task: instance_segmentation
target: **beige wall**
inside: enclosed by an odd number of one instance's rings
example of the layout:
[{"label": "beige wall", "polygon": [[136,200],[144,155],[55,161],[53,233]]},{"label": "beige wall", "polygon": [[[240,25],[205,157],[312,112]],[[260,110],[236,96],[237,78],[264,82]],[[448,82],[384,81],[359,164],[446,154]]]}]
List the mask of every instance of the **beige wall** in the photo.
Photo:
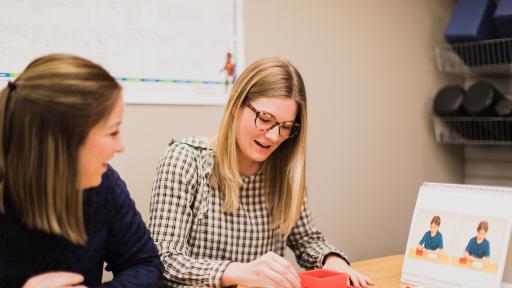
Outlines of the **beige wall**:
[{"label": "beige wall", "polygon": [[[442,40],[442,34],[454,1],[438,0],[249,0],[244,2],[245,32],[247,63],[264,56],[281,56],[289,59],[302,71],[308,91],[310,128],[309,134],[308,173],[310,201],[315,221],[331,242],[340,247],[354,260],[362,259],[403,252],[419,186],[422,181],[462,181],[461,152],[453,147],[440,146],[434,142],[430,118],[431,101],[436,91],[449,78],[436,71],[431,47]],[[127,150],[112,162],[127,182],[139,208],[147,221],[152,180],[157,162],[169,139],[195,135],[214,135],[224,107],[214,106],[159,106],[127,105],[123,131]]]}]

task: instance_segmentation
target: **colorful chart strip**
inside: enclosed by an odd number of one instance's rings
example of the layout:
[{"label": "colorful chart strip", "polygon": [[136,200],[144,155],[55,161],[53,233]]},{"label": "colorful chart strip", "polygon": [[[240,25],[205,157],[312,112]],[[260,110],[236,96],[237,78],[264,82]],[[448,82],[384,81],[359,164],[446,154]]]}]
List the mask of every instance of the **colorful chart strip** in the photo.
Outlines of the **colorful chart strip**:
[{"label": "colorful chart strip", "polygon": [[[185,84],[196,84],[219,85],[223,85],[227,82],[223,81],[200,80],[195,80],[173,79],[167,79],[147,78],[125,77],[114,77],[116,80],[126,82],[147,82],[162,83]],[[18,77],[19,73],[4,72],[0,72],[0,78],[13,78]]]},{"label": "colorful chart strip", "polygon": [[18,76],[20,74],[18,73],[2,72],[0,72],[0,78],[14,78]]}]

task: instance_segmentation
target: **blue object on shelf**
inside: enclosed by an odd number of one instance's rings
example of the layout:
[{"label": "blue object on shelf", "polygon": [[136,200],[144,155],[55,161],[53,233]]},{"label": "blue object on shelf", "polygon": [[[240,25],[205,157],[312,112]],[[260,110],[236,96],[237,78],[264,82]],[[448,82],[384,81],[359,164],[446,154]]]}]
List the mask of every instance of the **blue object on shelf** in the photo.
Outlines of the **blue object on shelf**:
[{"label": "blue object on shelf", "polygon": [[455,43],[477,41],[497,38],[498,35],[495,24],[493,20],[493,14],[497,8],[494,0],[459,0],[454,8],[449,24],[445,33],[446,40],[450,43]]},{"label": "blue object on shelf", "polygon": [[503,37],[512,37],[512,0],[501,0],[494,14],[494,20],[498,30],[499,34]]}]

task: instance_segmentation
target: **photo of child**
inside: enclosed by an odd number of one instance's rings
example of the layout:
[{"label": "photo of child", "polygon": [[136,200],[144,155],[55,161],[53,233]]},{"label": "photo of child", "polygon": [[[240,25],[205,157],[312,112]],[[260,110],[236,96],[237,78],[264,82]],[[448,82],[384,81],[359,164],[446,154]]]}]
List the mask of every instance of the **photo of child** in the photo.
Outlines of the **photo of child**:
[{"label": "photo of child", "polygon": [[[496,273],[498,270],[498,256],[503,253],[503,243],[497,240],[504,237],[503,229],[506,225],[502,220],[489,217],[484,218],[478,217],[468,217],[462,222],[457,232],[458,236],[456,240],[457,251],[451,255],[453,255],[450,263],[455,266],[461,268],[489,273]],[[491,251],[491,242],[492,244],[492,254]]]},{"label": "photo of child", "polygon": [[464,253],[464,257],[472,261],[476,261],[481,260],[485,262],[489,259],[490,255],[490,245],[489,241],[485,238],[487,234],[489,228],[489,224],[485,221],[481,221],[478,225],[477,230],[477,235],[469,240],[466,248]]},{"label": "photo of child", "polygon": [[439,252],[443,249],[443,238],[442,234],[439,230],[441,223],[441,218],[436,215],[431,219],[430,226],[430,230],[425,233],[419,243],[417,249],[424,249]]},{"label": "photo of child", "polygon": [[415,220],[414,231],[410,236],[409,240],[412,245],[407,248],[407,256],[414,259],[442,265],[449,264],[449,255],[445,252],[453,246],[450,241],[450,232],[446,235],[441,232],[441,224],[443,232],[455,230],[458,216],[439,211],[435,211],[421,210],[418,214]]},{"label": "photo of child", "polygon": [[[422,261],[431,265],[449,265],[470,270],[476,270],[488,273],[497,273],[497,268],[498,256],[503,252],[504,246],[497,239],[504,237],[504,230],[506,226],[506,222],[502,219],[490,217],[483,218],[479,216],[428,210],[418,210],[416,217],[413,223],[413,231],[410,236],[407,249],[407,257],[411,259]],[[491,242],[492,246],[494,255],[491,254]],[[425,229],[428,223],[429,224],[427,232]]]}]

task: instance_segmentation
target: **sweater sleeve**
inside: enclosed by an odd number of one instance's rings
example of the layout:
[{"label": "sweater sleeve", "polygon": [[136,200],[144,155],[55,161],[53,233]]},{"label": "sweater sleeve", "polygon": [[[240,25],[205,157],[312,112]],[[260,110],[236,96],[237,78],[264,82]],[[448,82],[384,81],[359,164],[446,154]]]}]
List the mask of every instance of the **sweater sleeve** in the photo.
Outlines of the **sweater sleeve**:
[{"label": "sweater sleeve", "polygon": [[169,285],[174,286],[179,285],[197,287],[221,287],[220,280],[223,273],[231,261],[222,261],[203,258],[199,259],[191,257],[191,248],[188,242],[192,225],[196,216],[198,203],[196,203],[197,190],[198,170],[194,148],[182,143],[176,142],[168,148],[158,165],[156,177],[153,184],[150,208],[150,218],[149,227],[158,249],[165,269],[164,276]]},{"label": "sweater sleeve", "polygon": [[158,252],[147,228],[146,227],[140,214],[137,210],[134,202],[131,198],[125,183],[114,170],[110,168],[112,173],[108,173],[109,191],[99,191],[97,192],[111,193],[111,200],[105,209],[110,209],[109,217],[108,238],[106,257],[106,270],[112,271],[114,276],[113,280],[98,286],[103,288],[140,287],[160,287],[163,285],[162,278],[163,267],[158,256]]},{"label": "sweater sleeve", "polygon": [[293,251],[300,266],[306,269],[320,269],[323,265],[325,256],[332,254],[337,255],[350,265],[349,261],[342,251],[327,243],[322,233],[314,226],[309,208],[307,203],[307,199],[305,197],[299,218],[287,238],[287,246]]},{"label": "sweater sleeve", "polygon": [[423,236],[419,243],[420,246],[424,246],[425,243],[427,239],[427,236],[429,232],[426,232]]}]

